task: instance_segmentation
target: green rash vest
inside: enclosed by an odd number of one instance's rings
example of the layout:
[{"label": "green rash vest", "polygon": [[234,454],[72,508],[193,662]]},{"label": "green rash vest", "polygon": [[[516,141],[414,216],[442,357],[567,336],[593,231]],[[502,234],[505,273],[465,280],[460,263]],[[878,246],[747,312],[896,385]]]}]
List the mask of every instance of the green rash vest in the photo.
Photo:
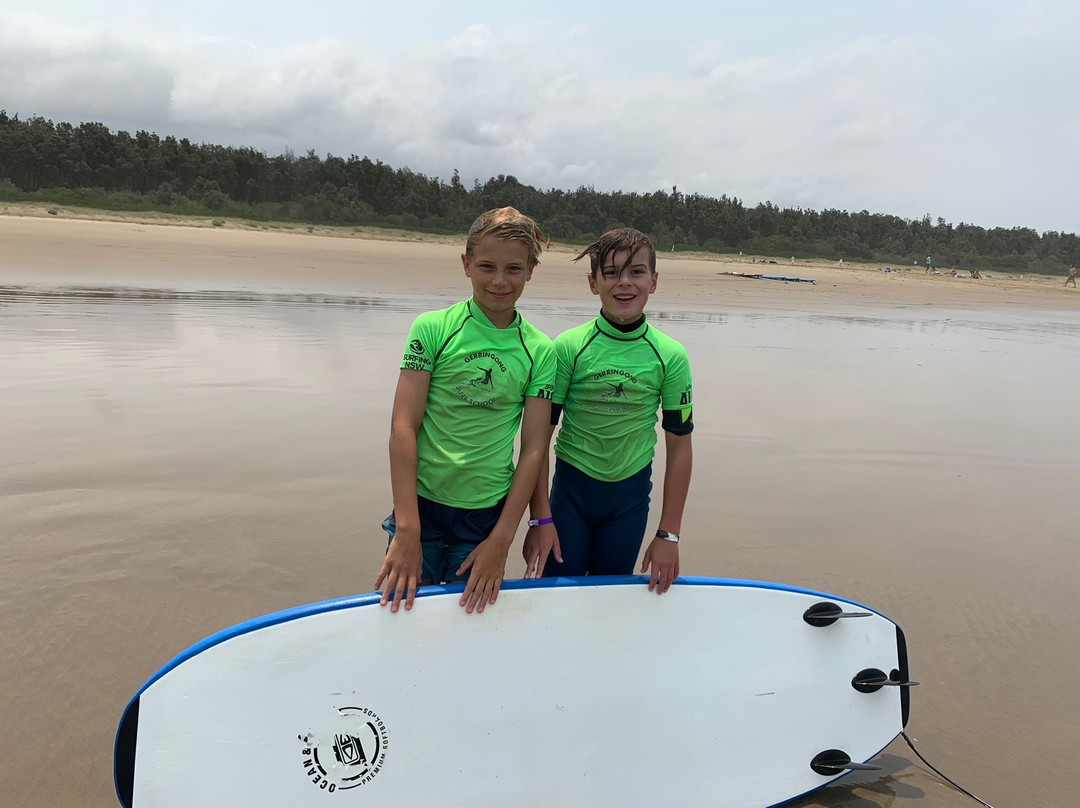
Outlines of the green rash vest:
[{"label": "green rash vest", "polygon": [[503,330],[494,326],[472,300],[418,316],[410,329],[401,369],[428,371],[431,375],[424,415],[417,437],[417,494],[441,504],[468,509],[491,507],[507,494],[513,474],[513,449],[526,397],[552,398],[556,365],[551,340],[516,313],[513,323]]},{"label": "green rash vest", "polygon": [[622,333],[601,317],[560,334],[554,341],[558,365],[553,402],[563,405],[561,427],[555,444],[555,455],[596,479],[608,482],[620,481],[642,470],[653,458],[659,409],[678,412],[684,423],[692,417],[692,383],[688,357],[682,345],[645,322],[634,331]]}]

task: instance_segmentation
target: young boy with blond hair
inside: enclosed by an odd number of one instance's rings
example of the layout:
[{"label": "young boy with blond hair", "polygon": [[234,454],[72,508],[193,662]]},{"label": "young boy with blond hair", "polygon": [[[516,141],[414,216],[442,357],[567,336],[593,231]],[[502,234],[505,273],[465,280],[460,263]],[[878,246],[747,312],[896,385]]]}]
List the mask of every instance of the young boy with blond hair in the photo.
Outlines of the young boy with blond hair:
[{"label": "young boy with blond hair", "polygon": [[[405,609],[412,609],[417,585],[467,581],[460,603],[470,613],[496,601],[505,571],[507,553],[548,453],[550,413],[556,366],[551,340],[522,318],[515,305],[539,260],[543,237],[536,223],[510,206],[484,212],[471,226],[461,261],[472,286],[472,298],[444,309],[419,315],[409,331],[393,406],[389,451],[394,510],[383,525],[392,537],[374,588],[382,590],[381,604],[396,612],[404,596]],[[513,465],[514,440],[520,428],[520,449],[517,466]]]},{"label": "young boy with blond hair", "polygon": [[658,411],[665,436],[666,468],[659,528],[644,555],[641,572],[650,571],[649,589],[663,594],[679,574],[678,541],[692,469],[692,383],[687,353],[680,343],[657,330],[647,319],[643,310],[657,283],[656,252],[650,239],[635,229],[620,229],[607,232],[575,258],[589,257],[591,266],[587,278],[592,293],[600,297],[601,313],[596,319],[559,335],[554,341],[558,365],[551,426],[563,419],[555,446],[556,465],[549,498],[545,466],[531,502],[532,517],[523,550],[527,576],[630,575],[643,540],[648,519]]}]

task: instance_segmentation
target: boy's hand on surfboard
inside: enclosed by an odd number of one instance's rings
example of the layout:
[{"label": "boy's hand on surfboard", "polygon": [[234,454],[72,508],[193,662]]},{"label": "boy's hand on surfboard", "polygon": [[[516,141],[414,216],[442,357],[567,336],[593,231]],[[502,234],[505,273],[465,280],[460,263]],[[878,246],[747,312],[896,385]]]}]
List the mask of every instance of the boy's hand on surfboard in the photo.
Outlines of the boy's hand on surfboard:
[{"label": "boy's hand on surfboard", "polygon": [[386,606],[392,595],[391,612],[397,612],[404,594],[405,597],[405,609],[410,610],[413,604],[418,583],[422,574],[422,553],[418,530],[414,541],[403,535],[400,527],[387,551],[382,567],[374,584],[376,590],[382,588],[381,606]]},{"label": "boy's hand on surfboard", "polygon": [[651,568],[649,591],[656,591],[658,595],[665,593],[679,574],[678,544],[659,538],[654,538],[650,544],[643,558],[641,572],[645,573]]},{"label": "boy's hand on surfboard", "polygon": [[527,565],[524,578],[537,578],[541,577],[549,555],[553,554],[558,563],[563,563],[557,531],[552,523],[529,528],[526,534],[523,547],[523,557]]},{"label": "boy's hand on surfboard", "polygon": [[475,609],[482,613],[486,605],[495,603],[504,576],[508,550],[513,540],[512,533],[508,540],[497,536],[493,533],[472,551],[458,569],[459,575],[471,569],[467,584],[459,602],[469,614]]}]

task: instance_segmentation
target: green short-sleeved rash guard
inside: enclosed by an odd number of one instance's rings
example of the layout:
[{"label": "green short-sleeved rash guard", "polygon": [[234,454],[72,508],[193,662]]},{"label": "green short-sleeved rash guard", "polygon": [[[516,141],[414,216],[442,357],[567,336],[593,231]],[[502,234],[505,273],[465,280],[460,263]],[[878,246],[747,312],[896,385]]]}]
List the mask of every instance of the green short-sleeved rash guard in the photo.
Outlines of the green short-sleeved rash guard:
[{"label": "green short-sleeved rash guard", "polygon": [[513,473],[513,447],[526,397],[552,398],[556,363],[551,340],[516,313],[513,323],[503,330],[494,326],[472,300],[420,315],[410,329],[401,368],[431,372],[425,412],[418,436],[417,494],[441,504],[470,509],[493,507],[508,491]]},{"label": "green short-sleeved rash guard", "polygon": [[602,317],[559,335],[554,341],[558,367],[553,402],[563,405],[562,422],[555,445],[555,455],[600,481],[613,482],[625,479],[645,467],[653,458],[659,409],[680,411],[684,420],[690,417],[692,406],[692,383],[688,357],[682,345],[645,322],[632,332],[620,332]]}]

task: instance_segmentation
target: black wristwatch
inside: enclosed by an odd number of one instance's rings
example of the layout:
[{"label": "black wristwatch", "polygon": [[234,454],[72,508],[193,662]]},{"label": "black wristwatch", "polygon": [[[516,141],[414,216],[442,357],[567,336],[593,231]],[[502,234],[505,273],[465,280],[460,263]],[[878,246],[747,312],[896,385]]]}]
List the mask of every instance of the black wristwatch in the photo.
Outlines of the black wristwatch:
[{"label": "black wristwatch", "polygon": [[656,537],[673,543],[677,543],[681,540],[677,534],[660,529],[658,529],[656,533]]}]

